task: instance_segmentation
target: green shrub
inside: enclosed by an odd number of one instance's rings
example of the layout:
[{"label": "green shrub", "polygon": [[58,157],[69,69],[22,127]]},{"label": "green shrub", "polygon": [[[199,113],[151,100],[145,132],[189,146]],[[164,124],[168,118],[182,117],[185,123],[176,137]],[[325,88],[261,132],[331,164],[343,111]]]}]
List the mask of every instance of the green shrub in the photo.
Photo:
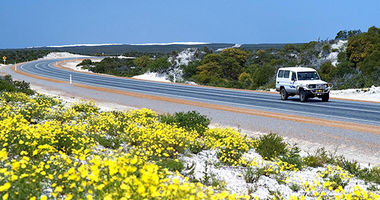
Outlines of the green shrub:
[{"label": "green shrub", "polygon": [[265,175],[266,175],[266,173],[265,168],[256,168],[248,167],[246,172],[244,178],[247,184],[248,183],[252,183],[257,182],[260,177],[260,176]]},{"label": "green shrub", "polygon": [[111,136],[96,134],[94,134],[94,138],[96,142],[97,142],[101,145],[107,148],[116,149],[118,149],[121,145],[123,143],[123,139],[121,137],[117,136]]},{"label": "green shrub", "polygon": [[203,115],[196,111],[191,111],[187,112],[177,112],[172,115],[168,114],[164,115],[160,115],[159,118],[160,122],[162,122],[168,124],[176,124],[176,125],[185,129],[189,131],[197,131],[201,136],[205,132],[208,127],[210,123],[210,119],[207,118],[207,116]]},{"label": "green shrub", "polygon": [[263,158],[268,159],[272,159],[277,157],[281,155],[285,155],[288,152],[287,145],[283,140],[283,138],[273,133],[271,133],[260,137],[258,143],[256,150]]},{"label": "green shrub", "polygon": [[156,162],[156,164],[162,167],[174,172],[175,171],[181,172],[184,168],[184,164],[183,161],[179,161],[176,159],[172,159],[168,158],[166,159],[162,159]]},{"label": "green shrub", "polygon": [[304,158],[304,163],[309,166],[314,167],[321,167],[325,165],[326,164],[330,164],[339,166],[350,173],[358,178],[369,182],[373,182],[379,184],[380,184],[380,167],[366,168],[360,168],[360,165],[355,161],[350,161],[346,159],[342,156],[338,156],[334,154],[330,153],[329,153],[323,148],[319,148],[314,155],[308,155],[308,156]]},{"label": "green shrub", "polygon": [[296,192],[298,192],[301,188],[302,187],[294,183],[288,187],[293,191]]},{"label": "green shrub", "polygon": [[304,158],[304,162],[307,166],[314,167],[320,167],[325,166],[323,165],[327,163],[332,164],[334,163],[333,155],[329,154],[324,148],[318,148],[314,155],[308,155],[308,156]]},{"label": "green shrub", "polygon": [[302,158],[299,154],[300,151],[298,147],[292,147],[289,152],[285,155],[281,156],[280,160],[281,160],[290,164],[296,165],[294,166],[299,169],[300,169],[304,166],[304,162]]},{"label": "green shrub", "polygon": [[13,81],[10,75],[6,75],[4,80],[1,80],[0,78],[0,92],[22,92],[27,94],[28,95],[32,95],[35,93],[34,91],[30,89],[30,84],[24,81]]},{"label": "green shrub", "polygon": [[92,59],[84,59],[82,62],[77,65],[77,66],[81,66],[92,65],[93,64],[91,60]]},{"label": "green shrub", "polygon": [[359,178],[364,180],[366,181],[373,182],[377,184],[380,184],[380,167],[375,167],[371,168],[367,168],[359,170],[360,174],[358,176]]}]

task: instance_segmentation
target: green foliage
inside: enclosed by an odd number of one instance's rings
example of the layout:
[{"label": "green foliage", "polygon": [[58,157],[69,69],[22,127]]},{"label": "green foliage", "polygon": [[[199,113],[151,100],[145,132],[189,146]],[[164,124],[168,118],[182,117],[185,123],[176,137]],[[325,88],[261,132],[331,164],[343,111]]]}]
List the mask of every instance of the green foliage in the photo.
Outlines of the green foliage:
[{"label": "green foliage", "polygon": [[83,59],[85,60],[81,60],[83,61],[76,66],[86,66],[94,64],[93,63],[91,59]]},{"label": "green foliage", "polygon": [[304,166],[304,162],[302,158],[299,154],[300,151],[298,147],[294,146],[295,147],[292,147],[286,155],[282,155],[280,158],[280,160],[281,160],[290,164],[296,165],[294,166],[299,169],[300,169]]},{"label": "green foliage", "polygon": [[133,59],[129,59],[109,58],[105,58],[100,62],[92,63],[96,66],[88,69],[96,73],[103,73],[115,75],[120,76],[125,76],[130,77],[141,74],[145,72],[145,69],[141,68],[142,67],[135,66]]},{"label": "green foliage", "polygon": [[133,61],[135,65],[141,68],[145,68],[152,62],[149,56],[142,56],[138,58]]},{"label": "green foliage", "polygon": [[316,167],[321,167],[328,163],[332,164],[334,162],[333,155],[329,154],[324,148],[318,148],[315,153],[304,158],[304,162],[307,166]]},{"label": "green foliage", "polygon": [[294,183],[288,187],[293,191],[296,192],[298,192],[301,188],[302,187]]},{"label": "green foliage", "polygon": [[331,49],[331,45],[327,43],[326,43],[322,46],[322,50],[326,53],[330,53]]},{"label": "green foliage", "polygon": [[209,62],[205,64],[203,64],[197,67],[197,71],[198,71],[196,75],[194,75],[194,79],[199,83],[207,85],[214,85],[211,83],[218,83],[222,79],[223,71],[222,67],[216,62]]},{"label": "green foliage", "polygon": [[98,113],[99,109],[94,103],[90,102],[89,103],[77,104],[73,105],[71,108],[77,112],[82,112],[88,114],[88,115]]},{"label": "green foliage", "polygon": [[379,184],[380,184],[380,167],[375,167],[371,168],[366,168],[359,170],[358,177],[362,179],[367,181],[372,182]]},{"label": "green foliage", "polygon": [[147,65],[147,68],[151,70],[149,71],[156,72],[160,72],[160,73],[164,72],[169,69],[172,65],[168,60],[168,58],[166,57],[159,57],[161,58],[157,58],[151,62],[150,61]]},{"label": "green foliage", "polygon": [[180,172],[184,169],[184,165],[183,161],[180,161],[176,159],[166,158],[165,159],[161,159],[155,163],[157,164],[157,165],[167,169],[174,172],[176,171]]},{"label": "green foliage", "polygon": [[34,91],[30,89],[30,84],[24,81],[13,81],[10,75],[6,75],[4,78],[4,80],[0,79],[0,92],[22,92],[29,95],[33,95],[35,93]]},{"label": "green foliage", "polygon": [[257,153],[259,153],[263,158],[268,159],[273,159],[281,155],[285,155],[288,152],[287,145],[283,140],[283,138],[273,133],[271,133],[260,137],[258,141],[258,145],[256,149]]},{"label": "green foliage", "polygon": [[[315,153],[304,158],[304,162],[307,166],[316,167],[322,167],[326,164],[336,165],[342,167],[342,168],[358,178],[369,182],[373,182],[379,184],[380,184],[380,167],[366,168],[361,168],[359,164],[355,161],[350,161],[346,159],[342,156],[338,156],[332,153],[327,152],[324,148],[319,148]],[[340,184],[340,182],[339,177],[331,177],[329,178],[336,179],[336,183]]]},{"label": "green foliage", "polygon": [[195,66],[191,66],[190,70],[187,70],[185,78],[188,78],[192,74],[191,78],[197,82],[202,84],[215,86],[230,87],[239,87],[246,84],[239,83],[239,76],[243,73],[246,66],[247,61],[251,53],[240,49],[231,48],[227,48],[229,49],[224,49],[221,53],[217,54],[207,54],[202,60],[196,68],[195,72]]},{"label": "green foliage", "polygon": [[346,31],[348,30],[342,30],[338,32],[335,38],[335,40],[346,40],[353,36],[361,34],[361,30],[359,29],[357,30],[352,30]]},{"label": "green foliage", "polygon": [[269,64],[264,64],[263,66],[259,67],[254,71],[253,78],[253,83],[255,88],[267,84],[270,80],[270,79],[274,80],[275,72],[276,68]]},{"label": "green foliage", "polygon": [[260,177],[260,176],[265,175],[267,174],[266,169],[267,168],[264,168],[248,167],[246,172],[244,176],[246,183],[253,183],[257,182]]},{"label": "green foliage", "polygon": [[320,77],[321,75],[322,80],[324,80],[329,82],[333,79],[332,78],[331,76],[333,75],[332,72],[333,72],[335,67],[332,65],[330,61],[326,61],[328,62],[323,63],[320,68],[319,73]]},{"label": "green foliage", "polygon": [[369,87],[372,85],[380,85],[380,48],[379,48],[375,50],[369,55],[369,56],[365,58],[363,62],[359,64],[360,69],[366,77],[365,87]]},{"label": "green foliage", "polygon": [[191,77],[196,74],[197,70],[197,67],[201,65],[201,61],[197,60],[191,62],[187,65],[181,65],[180,68],[182,69],[183,73],[183,78],[189,80],[189,79],[192,80],[192,78]]},{"label": "green foliage", "polygon": [[[0,58],[3,58],[1,57],[6,56],[7,57],[6,62],[6,64],[11,64],[29,61],[35,60],[43,57],[50,53],[52,51],[44,50],[34,50],[24,49],[22,50],[0,50]],[[2,60],[3,59],[1,59],[1,63],[3,63]]]},{"label": "green foliage", "polygon": [[121,145],[123,143],[123,139],[119,136],[115,136],[101,135],[94,134],[94,140],[100,144],[101,145],[107,148],[114,149],[118,149]]},{"label": "green foliage", "polygon": [[250,55],[250,53],[246,51],[236,48],[226,48],[228,49],[224,49],[221,53],[221,56],[224,58],[231,58],[237,61],[241,66],[245,64],[247,60],[247,59]]},{"label": "green foliage", "polygon": [[342,178],[339,174],[333,174],[331,175],[326,175],[329,177],[327,177],[331,183],[331,185],[330,185],[333,189],[334,190],[338,188],[340,185],[343,188],[348,185],[349,180],[346,180]]},{"label": "green foliage", "polygon": [[246,72],[244,72],[240,74],[238,80],[242,85],[242,88],[247,88],[252,85],[253,81],[253,80],[252,76],[248,73]]},{"label": "green foliage", "polygon": [[356,64],[358,64],[363,61],[376,50],[380,50],[380,29],[375,27],[368,28],[368,32],[357,35],[349,38],[347,46],[347,53],[349,60],[350,61]]},{"label": "green foliage", "polygon": [[230,81],[237,80],[239,76],[242,72],[243,71],[243,67],[236,58],[232,57],[225,57],[220,63],[220,65],[222,69],[222,77]]},{"label": "green foliage", "polygon": [[164,123],[169,124],[176,124],[176,125],[185,129],[189,131],[197,131],[201,136],[205,132],[208,127],[210,123],[210,119],[206,118],[208,117],[204,115],[202,115],[196,111],[190,111],[188,112],[177,112],[172,115],[168,114],[159,116],[159,120]]}]

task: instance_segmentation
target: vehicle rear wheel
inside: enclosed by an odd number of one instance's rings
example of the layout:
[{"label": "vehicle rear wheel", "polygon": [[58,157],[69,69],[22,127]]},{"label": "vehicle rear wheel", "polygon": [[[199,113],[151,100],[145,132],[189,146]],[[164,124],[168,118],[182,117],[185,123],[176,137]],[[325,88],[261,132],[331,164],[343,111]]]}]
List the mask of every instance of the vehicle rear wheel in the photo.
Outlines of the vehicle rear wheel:
[{"label": "vehicle rear wheel", "polygon": [[303,90],[302,89],[299,93],[300,101],[302,102],[306,102],[308,98],[307,99],[307,95],[305,91]]},{"label": "vehicle rear wheel", "polygon": [[329,93],[326,94],[322,96],[322,101],[324,102],[328,102],[329,98]]},{"label": "vehicle rear wheel", "polygon": [[282,88],[280,91],[282,101],[283,100],[287,100],[288,98],[288,94],[285,89],[286,88]]}]

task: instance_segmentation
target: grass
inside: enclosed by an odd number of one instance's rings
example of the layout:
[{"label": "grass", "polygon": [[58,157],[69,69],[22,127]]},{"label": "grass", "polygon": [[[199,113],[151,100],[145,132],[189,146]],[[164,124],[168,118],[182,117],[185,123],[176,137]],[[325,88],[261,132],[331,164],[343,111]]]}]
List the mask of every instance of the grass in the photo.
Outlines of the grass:
[{"label": "grass", "polygon": [[197,131],[198,134],[203,135],[207,128],[210,123],[210,119],[196,111],[190,111],[188,112],[177,112],[172,115],[168,114],[160,115],[159,118],[160,121],[167,124],[175,124],[179,127],[181,127],[188,131]]},{"label": "grass", "polygon": [[283,140],[283,138],[274,133],[270,133],[268,134],[260,137],[259,140],[258,147],[257,145],[256,151],[264,158],[270,160],[280,156],[281,155],[285,155],[288,151],[287,147],[288,145]]}]

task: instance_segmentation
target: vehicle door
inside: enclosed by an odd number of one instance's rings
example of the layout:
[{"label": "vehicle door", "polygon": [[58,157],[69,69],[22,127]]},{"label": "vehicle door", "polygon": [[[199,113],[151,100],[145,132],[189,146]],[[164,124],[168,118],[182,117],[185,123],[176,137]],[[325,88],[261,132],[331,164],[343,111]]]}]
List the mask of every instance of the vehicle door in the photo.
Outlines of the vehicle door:
[{"label": "vehicle door", "polygon": [[290,85],[291,86],[290,76],[290,72],[289,70],[285,70],[284,73],[282,81],[282,84],[285,88],[288,93],[291,91]]},{"label": "vehicle door", "polygon": [[296,72],[292,71],[290,73],[289,91],[287,92],[295,94],[296,92],[296,83],[297,79],[296,76]]},{"label": "vehicle door", "polygon": [[283,85],[283,78],[284,70],[279,70],[277,74],[276,81],[276,90],[279,91],[281,86]]}]

